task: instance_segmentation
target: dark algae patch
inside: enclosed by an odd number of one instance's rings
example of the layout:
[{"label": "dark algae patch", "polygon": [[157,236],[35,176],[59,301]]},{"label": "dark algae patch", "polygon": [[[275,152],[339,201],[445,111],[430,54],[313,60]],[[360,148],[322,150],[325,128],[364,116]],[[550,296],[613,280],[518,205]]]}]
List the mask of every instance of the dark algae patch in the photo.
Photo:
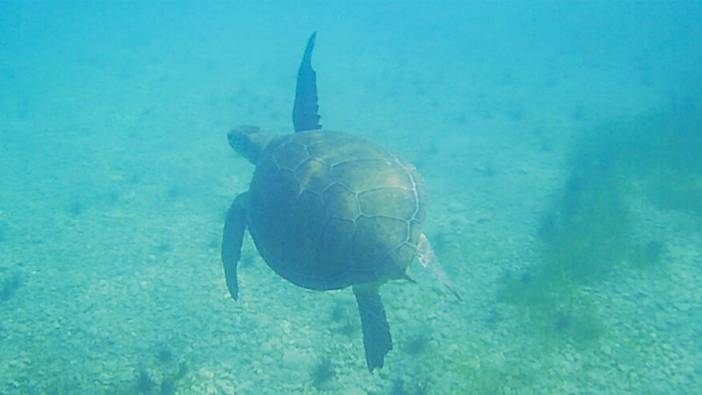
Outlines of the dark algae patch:
[{"label": "dark algae patch", "polygon": [[135,379],[133,384],[124,388],[114,388],[114,393],[120,394],[125,393],[134,394],[157,395],[170,395],[175,394],[179,383],[184,376],[188,373],[188,368],[185,362],[181,362],[176,364],[169,364],[169,366],[163,366],[156,368],[148,369],[145,367],[141,367],[137,370]]},{"label": "dark algae patch", "polygon": [[17,292],[23,284],[21,275],[16,272],[12,272],[0,278],[0,302],[4,302],[9,300],[16,295]]},{"label": "dark algae patch", "polygon": [[536,324],[541,334],[564,336],[581,345],[587,344],[602,335],[605,330],[598,318],[598,310],[584,289],[633,270],[663,269],[667,248],[665,242],[640,231],[644,219],[633,202],[644,200],[664,212],[682,212],[699,223],[702,218],[702,139],[701,122],[692,117],[654,114],[630,120],[612,122],[589,131],[580,138],[572,155],[570,173],[557,199],[546,209],[537,232],[540,259],[520,273],[506,273],[502,278],[499,294],[502,300],[517,306],[523,317]]},{"label": "dark algae patch", "polygon": [[427,380],[422,380],[414,382],[408,382],[400,378],[396,378],[393,382],[389,395],[426,395],[430,394],[430,382]]},{"label": "dark algae patch", "polygon": [[327,388],[333,381],[336,375],[335,369],[331,359],[327,355],[318,360],[316,364],[314,365],[310,374],[312,381],[312,385],[316,388],[321,390]]}]

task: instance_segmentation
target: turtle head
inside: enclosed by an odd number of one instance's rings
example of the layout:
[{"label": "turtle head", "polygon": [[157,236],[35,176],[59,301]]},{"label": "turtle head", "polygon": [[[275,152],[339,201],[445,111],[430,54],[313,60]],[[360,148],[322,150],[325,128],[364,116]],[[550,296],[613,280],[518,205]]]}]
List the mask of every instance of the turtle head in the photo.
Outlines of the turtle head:
[{"label": "turtle head", "polygon": [[235,151],[243,156],[255,165],[260,154],[273,136],[269,133],[261,132],[259,128],[255,126],[243,125],[234,128],[229,132],[227,136],[229,144]]}]

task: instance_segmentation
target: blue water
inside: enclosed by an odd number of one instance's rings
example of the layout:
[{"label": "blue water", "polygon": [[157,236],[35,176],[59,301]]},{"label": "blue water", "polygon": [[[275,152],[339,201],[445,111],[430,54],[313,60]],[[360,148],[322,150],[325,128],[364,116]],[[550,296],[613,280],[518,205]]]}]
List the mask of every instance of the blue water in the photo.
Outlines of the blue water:
[{"label": "blue water", "polygon": [[[0,2],[0,394],[474,394],[611,393],[692,394],[702,392],[702,101],[702,7],[699,2],[418,2],[113,2]],[[367,372],[356,302],[350,289],[326,292],[307,291],[281,279],[267,267],[247,236],[239,269],[240,301],[229,298],[220,261],[220,243],[225,214],[234,196],[247,189],[254,168],[229,148],[225,133],[238,124],[253,124],[270,131],[290,133],[296,74],[305,41],[316,30],[315,66],[323,128],[349,132],[378,143],[415,164],[427,189],[428,218],[423,228],[463,301],[459,301],[416,263],[411,270],[417,282],[392,281],[381,288],[394,343],[382,370]]]}]

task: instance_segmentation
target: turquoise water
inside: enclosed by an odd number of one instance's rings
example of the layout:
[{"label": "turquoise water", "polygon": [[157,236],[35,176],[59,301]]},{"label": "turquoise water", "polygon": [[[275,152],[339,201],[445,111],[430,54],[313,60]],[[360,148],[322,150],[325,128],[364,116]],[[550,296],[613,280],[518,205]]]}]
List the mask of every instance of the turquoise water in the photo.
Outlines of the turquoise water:
[{"label": "turquoise water", "polygon": [[[702,8],[699,2],[478,2],[468,6],[460,2],[190,2],[116,3],[3,1],[0,6],[0,394],[529,394],[594,393],[693,394],[702,392],[702,48]],[[368,373],[354,295],[349,289],[319,293],[299,288],[275,275],[260,258],[250,238],[245,239],[239,272],[241,300],[230,299],[224,280],[219,246],[225,214],[234,196],[247,189],[254,168],[227,146],[226,131],[239,124],[256,124],[267,130],[289,133],[297,69],[308,35],[318,31],[315,59],[323,127],[353,133],[378,143],[417,165],[427,189],[428,217],[424,230],[463,301],[458,301],[419,266],[411,269],[418,283],[391,281],[381,289],[395,344],[382,369]]]}]

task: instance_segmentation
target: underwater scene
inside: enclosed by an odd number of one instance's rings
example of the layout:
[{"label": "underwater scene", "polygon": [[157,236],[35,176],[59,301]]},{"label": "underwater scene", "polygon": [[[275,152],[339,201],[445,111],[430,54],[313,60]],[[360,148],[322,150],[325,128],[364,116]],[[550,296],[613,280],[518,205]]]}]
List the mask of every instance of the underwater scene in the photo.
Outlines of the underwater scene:
[{"label": "underwater scene", "polygon": [[154,1],[6,1],[0,2],[0,395],[21,394],[322,394],[361,395],[490,394],[701,394],[702,384],[702,4],[698,1]]}]

